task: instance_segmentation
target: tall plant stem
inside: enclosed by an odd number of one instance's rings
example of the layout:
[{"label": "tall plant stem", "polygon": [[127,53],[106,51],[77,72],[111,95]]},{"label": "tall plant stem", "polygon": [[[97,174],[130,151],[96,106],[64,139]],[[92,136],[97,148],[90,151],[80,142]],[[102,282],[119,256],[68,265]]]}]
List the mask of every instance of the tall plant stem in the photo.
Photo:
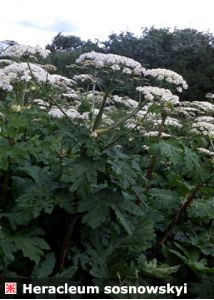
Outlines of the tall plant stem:
[{"label": "tall plant stem", "polygon": [[95,131],[98,127],[101,121],[105,106],[107,99],[109,95],[109,92],[106,92],[104,95],[102,103],[98,114],[95,120],[93,127],[92,126],[92,131]]},{"label": "tall plant stem", "polygon": [[[147,180],[151,180],[152,178],[153,173],[157,160],[158,159],[154,156],[152,156],[150,165],[149,165],[147,170],[146,177]],[[158,133],[158,137],[157,142],[160,143],[161,138],[165,122],[167,116],[163,114],[162,119],[159,129]],[[146,189],[148,189],[148,185],[147,184]]]},{"label": "tall plant stem", "polygon": [[202,184],[199,184],[195,186],[195,187],[189,195],[190,196],[187,196],[186,200],[183,204],[178,210],[176,214],[171,222],[165,231],[161,240],[159,243],[161,245],[163,245],[168,238],[169,235],[173,227],[179,222],[189,206],[190,206],[195,197],[197,193],[200,189],[202,186]]},{"label": "tall plant stem", "polygon": [[79,216],[77,215],[71,215],[69,218],[67,226],[63,237],[60,254],[59,255],[58,263],[57,265],[58,269],[62,269],[64,267],[68,249],[69,247],[71,236],[74,230],[74,228]]}]

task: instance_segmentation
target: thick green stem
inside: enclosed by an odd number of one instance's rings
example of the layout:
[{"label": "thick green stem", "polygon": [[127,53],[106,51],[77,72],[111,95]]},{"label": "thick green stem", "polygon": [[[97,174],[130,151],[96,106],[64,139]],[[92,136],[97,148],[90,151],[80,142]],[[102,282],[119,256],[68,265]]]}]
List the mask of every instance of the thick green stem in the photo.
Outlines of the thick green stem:
[{"label": "thick green stem", "polygon": [[[151,161],[147,170],[146,178],[147,180],[151,180],[153,175],[153,173],[157,160],[158,159],[154,156],[152,156]],[[165,115],[162,115],[162,121],[159,128],[158,135],[158,144],[160,141],[163,130],[167,115],[163,114]],[[147,182],[146,189],[150,188],[149,187],[148,183]]]},{"label": "thick green stem", "polygon": [[20,102],[20,105],[23,106],[25,102],[25,100],[26,88],[25,87],[21,90],[20,95],[20,100],[19,98]]},{"label": "thick green stem", "polygon": [[95,131],[98,127],[101,121],[105,106],[109,93],[107,92],[106,92],[103,98],[103,100],[98,114],[96,118],[93,126],[92,131]]},{"label": "thick green stem", "polygon": [[95,103],[95,92],[96,84],[94,81],[92,89],[93,96],[92,103],[91,112],[92,116],[91,125],[92,125],[94,121],[94,117]]}]

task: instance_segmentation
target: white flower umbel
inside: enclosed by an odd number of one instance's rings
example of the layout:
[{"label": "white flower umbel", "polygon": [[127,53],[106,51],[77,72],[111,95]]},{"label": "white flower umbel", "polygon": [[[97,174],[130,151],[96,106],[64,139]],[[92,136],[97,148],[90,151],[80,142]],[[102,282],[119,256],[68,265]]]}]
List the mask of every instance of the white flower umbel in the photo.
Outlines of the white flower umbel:
[{"label": "white flower umbel", "polygon": [[[159,131],[151,131],[147,132],[143,131],[142,130],[143,136],[148,137],[158,137],[159,135]],[[161,135],[162,138],[166,138],[171,136],[170,135],[163,132],[162,131]]]},{"label": "white flower umbel", "polygon": [[82,54],[76,61],[76,63],[87,64],[88,64],[96,68],[109,67],[114,71],[120,71],[120,69],[123,73],[128,74],[141,75],[145,70],[141,65],[140,63],[132,59],[127,57],[114,54],[108,54],[98,53],[94,51],[93,51]]},{"label": "white flower umbel", "polygon": [[198,117],[194,120],[197,122],[203,122],[210,123],[214,123],[214,117],[210,116],[200,116],[202,117]]},{"label": "white flower umbel", "polygon": [[177,87],[178,85],[177,90],[178,92],[182,92],[182,89],[187,89],[188,87],[187,83],[186,82],[183,78],[182,76],[175,72],[170,70],[159,68],[155,69],[145,70],[143,75],[148,76],[154,77],[158,80],[164,80],[169,83],[175,84]]},{"label": "white flower umbel", "polygon": [[205,96],[205,98],[212,99],[214,99],[214,94],[212,93],[207,93]]},{"label": "white flower umbel", "polygon": [[136,90],[144,95],[145,99],[150,102],[158,100],[158,101],[163,102],[170,102],[176,105],[177,104],[179,103],[179,97],[177,96],[172,94],[170,90],[156,87],[150,86],[145,86],[143,87],[137,87]]},{"label": "white flower umbel", "polygon": [[138,102],[134,100],[129,98],[130,97],[121,97],[117,95],[113,95],[110,99],[107,100],[107,104],[113,105],[117,105],[122,106],[126,108],[137,108],[139,104],[138,103]]},{"label": "white flower umbel", "polygon": [[[191,101],[193,102],[187,101],[183,101],[181,102],[180,102],[178,108],[177,106],[173,112],[174,115],[177,116],[194,119],[197,121],[200,121],[211,122],[211,117],[209,117],[209,115],[213,115],[214,111],[214,106],[212,103],[205,101]],[[196,120],[195,117],[198,117]],[[209,119],[209,120],[207,119],[208,117]],[[203,119],[198,119],[201,118]]]},{"label": "white flower umbel", "polygon": [[43,69],[47,71],[48,72],[53,73],[57,71],[57,67],[51,64],[44,64],[46,65],[42,65]]},{"label": "white flower umbel", "polygon": [[16,75],[12,73],[7,75],[3,72],[0,69],[0,88],[1,90],[9,92],[13,90],[13,86],[11,84],[11,80],[14,80],[15,76]]},{"label": "white flower umbel", "polygon": [[[159,127],[162,122],[162,118],[161,120],[158,114],[158,116],[152,113],[149,113],[146,117],[145,121],[149,123],[154,125],[155,127]],[[175,118],[173,118],[168,116],[165,120],[164,123],[167,127],[168,126],[176,128],[181,128],[184,126]]]},{"label": "white flower umbel", "polygon": [[0,86],[1,89],[10,91],[13,89],[13,85],[17,83],[23,82],[27,83],[34,79],[39,83],[44,83],[52,86],[55,87],[66,89],[72,86],[76,83],[71,79],[69,79],[63,76],[55,74],[51,75],[46,71],[43,69],[41,65],[34,64],[30,63],[29,65],[26,63],[13,63],[8,66],[2,69],[0,69],[0,77],[1,81]]},{"label": "white flower umbel", "polygon": [[202,111],[206,113],[214,113],[214,105],[209,102],[205,101],[193,101],[192,103],[191,101],[191,106],[197,108]]},{"label": "white flower umbel", "polygon": [[74,85],[75,85],[75,81],[66,77],[56,74],[52,74],[48,76],[48,82],[54,86],[55,85],[59,87],[64,88],[70,87]]},{"label": "white flower umbel", "polygon": [[60,119],[65,117],[65,113],[69,118],[73,119],[77,119],[88,120],[89,118],[89,114],[90,113],[86,112],[82,114],[81,114],[76,110],[74,108],[70,108],[68,109],[62,108],[64,112],[64,114],[59,108],[55,107],[52,107],[48,113],[52,117]]},{"label": "white flower umbel", "polygon": [[192,132],[193,132],[206,136],[210,136],[208,137],[214,138],[214,125],[206,122],[194,122],[192,125]]},{"label": "white flower umbel", "polygon": [[71,91],[68,93],[64,93],[61,95],[65,98],[70,99],[78,99],[79,96],[78,96],[74,90],[72,91]]},{"label": "white flower umbel", "polygon": [[78,81],[81,82],[89,81],[94,82],[93,77],[91,75],[87,74],[77,74],[79,75],[75,75],[73,76],[73,80],[74,80],[78,82]]},{"label": "white flower umbel", "polygon": [[180,123],[176,118],[168,117],[167,117],[165,121],[165,124],[168,126],[170,126],[178,128],[182,128],[184,126],[181,124]]},{"label": "white flower umbel", "polygon": [[37,105],[39,106],[39,108],[44,110],[48,108],[50,106],[49,103],[41,99],[34,99],[32,102]]},{"label": "white flower umbel", "polygon": [[209,151],[208,149],[202,148],[197,148],[198,152],[202,154],[204,154],[210,156],[214,156],[214,152]]},{"label": "white flower umbel", "polygon": [[26,45],[23,45],[17,44],[8,47],[4,50],[2,51],[1,56],[4,57],[8,57],[13,59],[18,58],[20,58],[24,56],[34,56],[38,55],[44,58],[45,58],[49,55],[50,51],[42,48],[38,46],[34,47]]},{"label": "white flower umbel", "polygon": [[187,118],[193,118],[197,115],[199,114],[199,110],[197,108],[189,107],[176,107],[174,111],[173,112],[174,115],[177,116]]},{"label": "white flower umbel", "polygon": [[[5,67],[4,69],[0,69],[0,76],[6,76],[8,81],[12,84],[17,80],[18,81],[23,81],[28,82],[32,79],[32,75],[27,63],[13,63],[10,65]],[[47,81],[47,74],[48,74],[41,66],[33,64],[30,64],[30,68],[31,68],[33,74],[38,82],[42,83]]]}]

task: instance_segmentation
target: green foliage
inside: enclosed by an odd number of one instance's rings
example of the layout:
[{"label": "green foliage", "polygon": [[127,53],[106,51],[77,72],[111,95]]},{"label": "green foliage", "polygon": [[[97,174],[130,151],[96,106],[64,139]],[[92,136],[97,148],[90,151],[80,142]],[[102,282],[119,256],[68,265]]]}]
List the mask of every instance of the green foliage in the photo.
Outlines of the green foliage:
[{"label": "green foliage", "polygon": [[[31,96],[26,104],[21,106],[13,106],[9,97],[0,102],[1,113],[0,122],[0,270],[5,276],[10,275],[32,279],[41,278],[69,278],[81,285],[101,280],[105,283],[121,279],[128,283],[138,283],[163,285],[169,281],[176,285],[182,285],[185,281],[193,288],[187,297],[197,296],[197,284],[204,287],[205,279],[211,284],[214,268],[214,206],[212,138],[206,135],[202,138],[190,132],[191,118],[184,125],[181,130],[170,128],[161,123],[147,124],[144,118],[138,120],[137,109],[124,109],[119,105],[113,112],[115,124],[105,122],[104,117],[108,117],[109,111],[106,109],[110,99],[104,98],[112,90],[120,92],[122,96],[127,96],[126,89],[132,90],[138,83],[136,79],[125,78],[125,74],[112,78],[111,70],[107,67],[96,74],[102,96],[96,103],[94,93],[88,101],[87,94],[82,86],[76,88],[77,98],[66,100],[58,93],[41,90],[38,95],[44,96],[52,109],[56,104],[63,108],[72,107],[73,102],[77,101],[79,111],[88,113],[94,100],[97,111],[103,104],[103,113],[94,131],[90,111],[88,120],[70,117],[55,118],[37,105],[32,105]],[[151,50],[156,51],[155,56],[158,60],[171,44],[168,30],[158,30],[145,31],[143,37],[149,46],[145,55]],[[60,60],[65,53],[62,69],[67,61],[66,55],[74,57],[83,47],[81,40],[71,37],[69,42],[60,35],[54,40],[54,58]],[[133,41],[138,41],[133,35],[128,33],[119,36],[111,35],[112,42],[106,45],[108,50],[123,43],[128,46],[123,50],[132,51]],[[158,44],[164,38],[166,49],[157,50],[149,37],[151,34]],[[163,106],[151,107],[152,115],[163,117]],[[211,158],[199,153],[198,147],[210,148]],[[153,130],[154,125],[157,135],[145,136],[146,128]],[[132,126],[129,121],[138,122],[140,130]],[[197,33],[188,31],[183,33],[191,36]],[[162,133],[163,128],[168,134],[166,139]],[[172,113],[174,107],[168,108],[167,112]],[[51,103],[52,98],[57,99],[55,104]],[[171,34],[177,36],[183,32],[178,32]],[[90,75],[95,70],[88,69]],[[125,89],[121,89],[121,81],[124,85]]]}]

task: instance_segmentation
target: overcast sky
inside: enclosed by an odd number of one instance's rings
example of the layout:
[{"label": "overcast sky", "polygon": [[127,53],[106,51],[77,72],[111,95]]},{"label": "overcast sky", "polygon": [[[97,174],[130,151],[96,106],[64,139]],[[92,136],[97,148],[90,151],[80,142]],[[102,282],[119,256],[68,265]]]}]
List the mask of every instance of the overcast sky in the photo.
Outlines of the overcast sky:
[{"label": "overcast sky", "polygon": [[143,27],[149,27],[153,26],[158,27],[182,28],[189,27],[204,31],[210,30],[214,34],[214,0],[7,0],[1,1],[0,10],[0,41],[7,39],[16,41],[20,43],[32,45],[45,45],[51,42],[52,38],[59,32],[66,34],[78,35],[83,39],[91,39],[98,38],[102,40],[113,32],[117,33],[128,30],[138,35]]}]

